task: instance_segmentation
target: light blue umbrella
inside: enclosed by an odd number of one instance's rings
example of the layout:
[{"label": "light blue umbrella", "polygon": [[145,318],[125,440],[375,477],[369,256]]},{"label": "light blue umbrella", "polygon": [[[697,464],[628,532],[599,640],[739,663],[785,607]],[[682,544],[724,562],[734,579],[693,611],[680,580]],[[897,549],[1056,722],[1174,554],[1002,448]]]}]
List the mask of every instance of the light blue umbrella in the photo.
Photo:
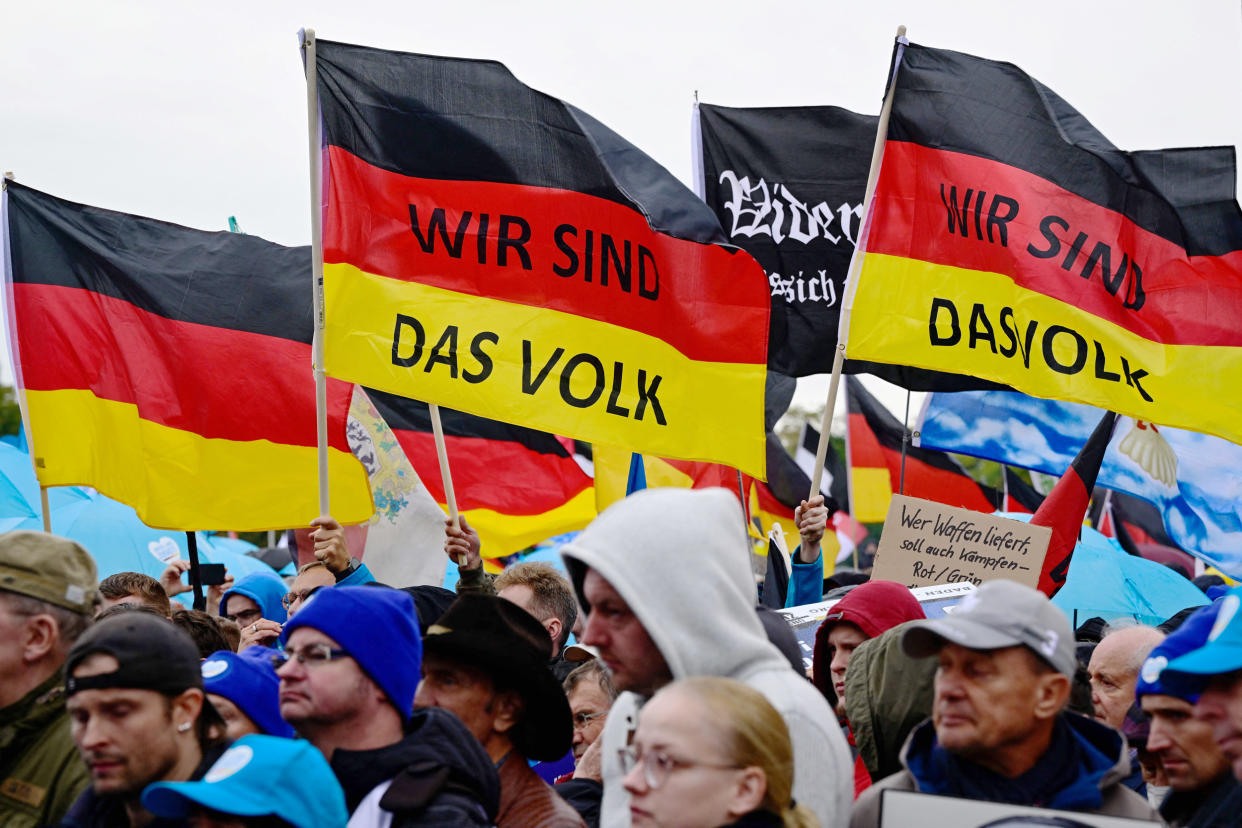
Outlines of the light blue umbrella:
[{"label": "light blue umbrella", "polygon": [[[1051,601],[1066,613],[1075,627],[1096,615],[1107,621],[1125,618],[1155,626],[1183,609],[1210,603],[1205,594],[1184,577],[1161,564],[1126,553],[1117,542],[1084,525],[1070,562],[1065,584]],[[1007,513],[1002,516],[1029,522],[1030,515]]]},{"label": "light blue umbrella", "polygon": [[[0,441],[0,532],[14,529],[31,519],[35,519],[41,529],[41,502],[40,487],[34,472],[30,456],[22,447],[10,442]],[[87,495],[85,490],[77,487],[53,487],[48,490],[50,506],[53,511],[62,506],[85,499]]]}]

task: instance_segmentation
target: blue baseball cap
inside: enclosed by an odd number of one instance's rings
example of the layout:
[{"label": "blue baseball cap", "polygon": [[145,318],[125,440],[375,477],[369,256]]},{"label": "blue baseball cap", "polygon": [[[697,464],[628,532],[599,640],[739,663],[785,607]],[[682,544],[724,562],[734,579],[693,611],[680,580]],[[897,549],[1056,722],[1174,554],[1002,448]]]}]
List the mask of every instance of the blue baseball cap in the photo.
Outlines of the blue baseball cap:
[{"label": "blue baseball cap", "polygon": [[1192,614],[1172,633],[1151,652],[1140,669],[1135,690],[1137,700],[1148,694],[1172,696],[1194,704],[1202,693],[1206,680],[1201,676],[1167,669],[1171,662],[1204,646],[1216,622],[1221,606],[1218,602],[1200,608]]},{"label": "blue baseball cap", "polygon": [[263,733],[288,738],[294,738],[294,729],[280,716],[279,701],[279,679],[271,662],[273,650],[265,646],[254,645],[239,653],[221,650],[213,653],[201,663],[201,672],[205,692],[226,698],[239,708]]},{"label": "blue baseball cap", "polygon": [[207,771],[200,781],[180,782],[158,782],[147,786],[141,797],[142,805],[155,816],[178,819],[186,818],[196,806],[226,814],[246,817],[271,815],[286,821],[296,828],[345,828],[348,818],[343,791],[322,753],[305,741],[253,734],[238,739]]},{"label": "blue baseball cap", "polygon": [[330,589],[320,589],[310,596],[283,628],[280,642],[285,645],[294,630],[305,626],[318,630],[335,641],[383,691],[406,722],[412,714],[413,699],[421,674],[422,644],[413,600],[406,592],[385,587],[360,586],[356,587],[337,586]]},{"label": "blue baseball cap", "polygon": [[1186,625],[1204,613],[1214,612],[1214,619],[1205,641],[1201,646],[1171,661],[1165,670],[1169,672],[1208,676],[1232,672],[1242,669],[1242,612],[1242,586],[1231,590],[1223,597],[1191,616]]}]

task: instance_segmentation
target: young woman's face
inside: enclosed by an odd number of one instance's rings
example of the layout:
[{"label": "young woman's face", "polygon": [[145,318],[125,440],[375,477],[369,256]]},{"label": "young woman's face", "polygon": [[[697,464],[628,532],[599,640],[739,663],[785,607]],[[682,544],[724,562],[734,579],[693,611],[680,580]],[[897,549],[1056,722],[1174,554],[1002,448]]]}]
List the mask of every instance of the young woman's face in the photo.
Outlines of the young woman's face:
[{"label": "young woman's face", "polygon": [[657,694],[642,708],[632,747],[637,760],[622,781],[630,795],[632,825],[636,828],[714,828],[728,823],[758,806],[764,794],[764,786],[760,783],[756,794],[755,776],[763,777],[761,771],[736,768],[724,751],[721,737],[713,732],[714,726],[703,706],[690,695],[673,687]]}]

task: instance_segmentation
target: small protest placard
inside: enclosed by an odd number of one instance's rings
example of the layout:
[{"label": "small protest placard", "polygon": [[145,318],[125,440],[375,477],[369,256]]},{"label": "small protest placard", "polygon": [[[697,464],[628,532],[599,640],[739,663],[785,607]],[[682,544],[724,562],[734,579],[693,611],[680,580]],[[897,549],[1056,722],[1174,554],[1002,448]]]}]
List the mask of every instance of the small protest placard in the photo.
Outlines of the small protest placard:
[{"label": "small protest placard", "polygon": [[914,587],[967,581],[977,585],[987,581],[1002,578],[1016,581],[1032,587],[1036,586],[1051,535],[1051,529],[917,498],[894,494],[879,543],[872,578],[896,581]]},{"label": "small protest placard", "polygon": [[881,793],[880,828],[907,828],[913,824],[926,828],[1030,828],[1034,826],[1059,826],[1063,828],[1150,828],[1161,823],[1139,819],[1080,812],[1061,811],[897,790],[886,790]]}]

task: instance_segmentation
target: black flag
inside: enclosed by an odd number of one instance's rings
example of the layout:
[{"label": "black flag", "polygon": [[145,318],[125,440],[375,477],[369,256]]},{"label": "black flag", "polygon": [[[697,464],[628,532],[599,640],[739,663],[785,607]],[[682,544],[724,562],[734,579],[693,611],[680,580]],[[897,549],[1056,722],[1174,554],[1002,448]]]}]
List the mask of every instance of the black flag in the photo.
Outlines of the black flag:
[{"label": "black flag", "polygon": [[[844,283],[860,228],[866,185],[879,118],[831,106],[740,108],[698,104],[697,118],[702,196],[718,217],[729,241],[752,255],[765,269],[771,294],[768,369],[795,377],[828,372],[832,369]],[[1000,387],[993,383],[899,366],[849,360],[844,366],[847,373],[870,373],[912,390],[957,390]]]}]

